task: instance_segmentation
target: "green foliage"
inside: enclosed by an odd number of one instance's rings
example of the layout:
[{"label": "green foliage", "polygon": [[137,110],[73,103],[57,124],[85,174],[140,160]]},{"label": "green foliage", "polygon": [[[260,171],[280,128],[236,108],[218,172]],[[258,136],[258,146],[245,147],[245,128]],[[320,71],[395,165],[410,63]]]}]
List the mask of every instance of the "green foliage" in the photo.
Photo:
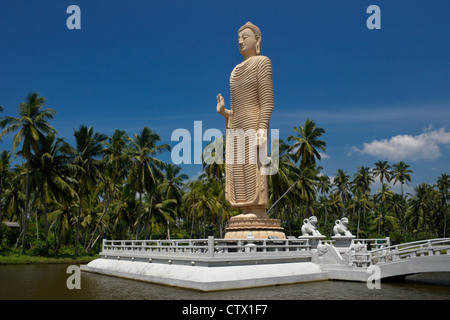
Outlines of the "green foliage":
[{"label": "green foliage", "polygon": [[[203,173],[196,179],[189,179],[179,166],[163,162],[158,156],[171,150],[168,145],[160,143],[162,138],[148,126],[130,138],[125,131],[117,130],[109,137],[83,125],[74,134],[76,144],[72,146],[59,137],[49,123],[55,113],[52,109],[42,109],[45,99],[31,93],[19,109],[19,118],[5,117],[0,121],[2,128],[0,137],[16,131],[13,152],[3,151],[0,155],[0,207],[2,220],[22,223],[26,215],[25,232],[19,238],[21,230],[2,227],[0,235],[0,250],[17,253],[13,248],[22,246],[22,252],[44,259],[54,254],[65,256],[97,253],[104,237],[111,239],[163,239],[204,238],[208,236],[209,226],[213,225],[214,237],[224,237],[228,219],[240,213],[238,209],[232,209],[224,197],[224,164],[204,164]],[[288,143],[280,141],[278,173],[268,177],[270,218],[280,219],[288,235],[300,236],[303,219],[313,215],[317,216],[319,232],[330,237],[334,222],[344,216],[349,218],[349,230],[360,238],[381,238],[389,235],[395,243],[438,237],[448,237],[450,230],[448,219],[450,215],[450,175],[442,174],[434,185],[424,183],[416,185],[412,194],[404,194],[403,187],[412,182],[410,166],[403,162],[390,164],[386,161],[377,161],[372,169],[361,166],[353,173],[338,168],[333,178],[326,176],[317,164],[326,148],[325,130],[317,126],[313,120],[307,119],[304,124],[293,128],[293,135],[288,135]],[[41,131],[33,132],[25,122],[30,114]],[[380,178],[383,184],[379,190],[373,190],[374,177]],[[392,192],[392,184],[401,185],[401,193]],[[214,149],[223,142],[219,139],[207,146]],[[14,156],[23,161],[13,165]]]},{"label": "green foliage", "polygon": [[34,239],[28,244],[30,245],[30,249],[27,252],[27,254],[34,256],[47,256],[48,254],[46,247],[45,241],[41,239]]}]

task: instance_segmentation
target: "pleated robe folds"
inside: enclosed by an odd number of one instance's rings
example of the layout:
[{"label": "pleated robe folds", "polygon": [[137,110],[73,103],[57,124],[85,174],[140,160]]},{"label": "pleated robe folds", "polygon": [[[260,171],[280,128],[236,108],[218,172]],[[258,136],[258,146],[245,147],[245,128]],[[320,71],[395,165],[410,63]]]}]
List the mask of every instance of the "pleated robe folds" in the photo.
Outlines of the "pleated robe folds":
[{"label": "pleated robe folds", "polygon": [[256,148],[256,132],[260,129],[265,129],[269,138],[269,121],[274,107],[272,77],[272,64],[269,58],[262,56],[254,56],[237,65],[233,70],[230,77],[230,88],[231,108],[232,112],[226,123],[226,198],[232,207],[245,209],[260,208],[268,209],[268,182],[267,175],[261,175],[261,152],[267,153],[267,143],[265,148]]}]

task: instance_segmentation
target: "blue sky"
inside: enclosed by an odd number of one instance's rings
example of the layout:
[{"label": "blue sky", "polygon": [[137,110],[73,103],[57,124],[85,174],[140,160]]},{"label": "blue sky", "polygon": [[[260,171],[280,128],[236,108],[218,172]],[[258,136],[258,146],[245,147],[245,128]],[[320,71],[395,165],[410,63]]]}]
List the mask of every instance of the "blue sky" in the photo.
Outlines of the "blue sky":
[{"label": "blue sky", "polygon": [[[360,165],[372,167],[377,160],[388,160],[391,164],[403,159],[413,170],[413,184],[424,182],[434,183],[440,174],[450,172],[450,28],[448,24],[449,1],[402,0],[278,1],[140,1],[61,0],[41,1],[3,0],[0,4],[0,105],[5,107],[4,115],[16,116],[17,106],[29,92],[35,91],[47,98],[47,106],[58,112],[52,123],[62,137],[73,144],[73,131],[83,124],[109,135],[116,129],[126,130],[131,136],[147,125],[160,134],[164,142],[174,144],[169,138],[175,129],[184,128],[193,132],[194,121],[202,121],[203,129],[216,128],[223,130],[224,120],[216,111],[216,95],[220,92],[229,103],[229,75],[234,66],[242,61],[237,45],[237,29],[249,20],[259,26],[262,33],[262,54],[268,56],[273,62],[275,107],[271,121],[271,128],[279,129],[282,139],[293,133],[292,127],[302,125],[308,117],[326,130],[327,150],[321,163],[324,173],[331,176],[341,167],[352,175]],[[366,27],[367,7],[374,4],[381,8],[381,30],[370,30]],[[73,3],[81,8],[81,30],[68,30],[66,8]],[[183,171],[194,178],[201,169],[200,165],[184,165]],[[10,149],[11,136],[3,139],[2,149]],[[170,152],[161,157],[170,162]]]}]

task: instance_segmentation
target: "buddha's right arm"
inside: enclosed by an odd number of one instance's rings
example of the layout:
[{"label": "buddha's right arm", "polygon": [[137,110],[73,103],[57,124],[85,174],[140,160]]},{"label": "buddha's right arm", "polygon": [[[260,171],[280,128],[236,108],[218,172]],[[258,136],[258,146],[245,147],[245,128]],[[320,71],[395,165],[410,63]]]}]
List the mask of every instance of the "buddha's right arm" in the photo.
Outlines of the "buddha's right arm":
[{"label": "buddha's right arm", "polygon": [[225,106],[224,98],[220,95],[222,94],[218,94],[217,99],[217,112],[223,116],[227,119],[232,115],[232,110],[226,109]]},{"label": "buddha's right arm", "polygon": [[218,110],[219,115],[220,114],[226,118],[227,120],[232,114],[232,110],[229,110],[224,108],[224,109],[219,112]]}]

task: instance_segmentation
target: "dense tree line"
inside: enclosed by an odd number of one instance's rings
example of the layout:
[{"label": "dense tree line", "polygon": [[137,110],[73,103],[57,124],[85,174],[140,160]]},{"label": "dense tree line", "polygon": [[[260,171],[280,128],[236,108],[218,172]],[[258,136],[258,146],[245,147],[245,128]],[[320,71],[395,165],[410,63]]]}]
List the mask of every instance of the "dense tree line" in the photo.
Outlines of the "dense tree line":
[{"label": "dense tree line", "polygon": [[[239,212],[230,208],[224,196],[224,164],[203,164],[203,175],[191,181],[178,165],[163,162],[157,156],[170,151],[170,146],[161,142],[161,137],[149,127],[143,128],[139,133],[129,136],[125,131],[117,130],[109,137],[92,129],[83,125],[74,131],[75,144],[71,145],[58,136],[51,123],[56,111],[45,107],[45,98],[31,92],[19,106],[18,117],[2,117],[0,124],[2,129],[0,136],[13,135],[12,151],[3,150],[0,155],[0,250],[21,246],[21,251],[36,254],[57,254],[64,248],[72,248],[75,254],[96,250],[103,237],[114,239],[158,239],[206,237],[209,225],[213,224],[216,236],[223,237],[228,219]],[[326,176],[317,164],[326,148],[326,142],[322,139],[325,131],[308,118],[303,125],[296,127],[286,141],[280,141],[278,173],[269,176],[270,218],[281,218],[287,234],[299,236],[303,218],[315,215],[319,220],[319,230],[325,235],[330,235],[335,220],[344,216],[348,217],[350,231],[359,237],[382,237],[389,235],[398,242],[418,239],[448,236],[448,226],[450,175],[443,173],[433,185],[422,183],[415,186],[413,192],[404,194],[404,185],[412,183],[410,166],[402,161],[392,164],[385,161],[377,161],[372,168],[360,166],[353,175],[340,168],[333,177]],[[1,221],[14,221],[20,223],[20,231],[18,235],[2,225]],[[395,193],[389,183],[401,185],[401,193]],[[376,178],[381,181],[381,189],[372,189]]]}]

